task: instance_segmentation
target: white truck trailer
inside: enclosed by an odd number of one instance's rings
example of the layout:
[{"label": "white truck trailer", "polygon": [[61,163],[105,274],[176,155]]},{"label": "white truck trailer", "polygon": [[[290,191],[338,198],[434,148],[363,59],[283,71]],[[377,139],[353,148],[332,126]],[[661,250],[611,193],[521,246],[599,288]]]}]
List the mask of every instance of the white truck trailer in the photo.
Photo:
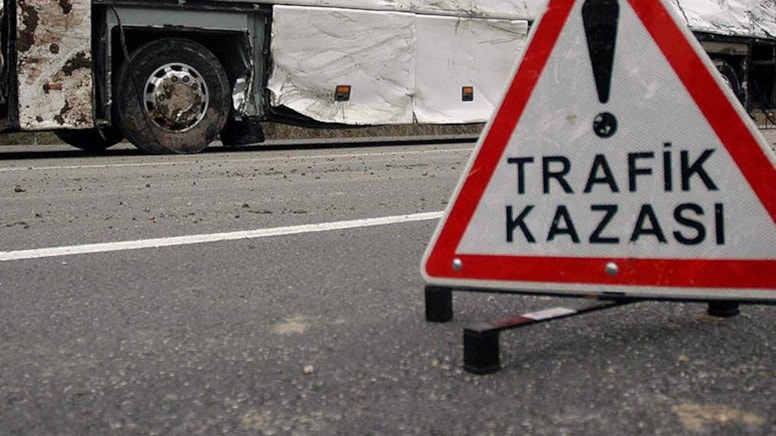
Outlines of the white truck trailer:
[{"label": "white truck trailer", "polygon": [[[484,122],[489,118],[525,44],[530,26],[543,10],[543,0],[259,0],[4,0],[2,13],[2,69],[0,73],[0,131],[54,131],[69,144],[88,150],[103,150],[124,138],[150,153],[198,153],[219,136],[225,145],[261,142],[261,121],[274,121],[305,125],[352,126],[418,123],[445,124]],[[774,103],[776,60],[776,0],[742,0],[721,6],[716,0],[671,0],[747,108],[769,107]]]}]

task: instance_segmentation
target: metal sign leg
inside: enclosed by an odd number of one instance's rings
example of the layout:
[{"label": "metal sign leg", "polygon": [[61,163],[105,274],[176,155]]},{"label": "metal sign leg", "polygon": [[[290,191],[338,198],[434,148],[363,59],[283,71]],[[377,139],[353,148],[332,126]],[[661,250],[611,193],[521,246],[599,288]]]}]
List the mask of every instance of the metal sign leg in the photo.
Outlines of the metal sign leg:
[{"label": "metal sign leg", "polygon": [[464,353],[464,369],[469,372],[482,375],[487,374],[494,373],[500,370],[500,330],[485,330],[481,331],[476,329],[465,328],[463,333]]},{"label": "metal sign leg", "polygon": [[425,306],[426,320],[429,322],[443,323],[452,320],[453,316],[452,289],[443,287],[433,286],[425,286]]},{"label": "metal sign leg", "polygon": [[713,301],[709,303],[707,313],[711,316],[725,318],[732,317],[740,314],[739,303],[734,301]]},{"label": "metal sign leg", "polygon": [[615,300],[598,301],[586,307],[579,309],[573,309],[561,307],[518,315],[514,317],[498,321],[481,323],[465,328],[463,333],[464,351],[464,369],[469,372],[477,374],[487,374],[496,372],[500,370],[500,354],[499,335],[501,331],[510,330],[535,324],[607,309],[636,302],[636,299],[619,299]]},{"label": "metal sign leg", "polygon": [[[468,372],[479,374],[489,374],[501,370],[500,351],[500,332],[535,324],[612,308],[641,301],[654,300],[634,297],[608,297],[612,299],[597,299],[587,306],[577,309],[558,307],[517,315],[513,317],[497,321],[474,324],[464,328],[463,333],[464,357],[464,369]],[[452,288],[428,285],[425,288],[425,313],[427,322],[443,323],[448,322],[453,319],[453,305]],[[711,316],[726,318],[740,314],[739,302],[731,300],[708,301],[707,313]]]}]

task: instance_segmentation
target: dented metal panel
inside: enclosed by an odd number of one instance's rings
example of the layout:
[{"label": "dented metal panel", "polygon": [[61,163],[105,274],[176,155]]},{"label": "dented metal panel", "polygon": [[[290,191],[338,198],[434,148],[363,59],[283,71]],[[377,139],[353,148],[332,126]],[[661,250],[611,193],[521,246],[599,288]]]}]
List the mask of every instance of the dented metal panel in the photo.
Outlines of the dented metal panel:
[{"label": "dented metal panel", "polygon": [[511,19],[535,19],[545,5],[546,0],[392,0],[253,0],[215,0],[216,3],[233,2],[242,2],[262,4],[319,7],[327,7],[381,11],[401,12],[468,17]]},{"label": "dented metal panel", "polygon": [[[356,125],[413,123],[412,98],[414,87],[415,39],[415,18],[413,14],[327,8],[287,7],[274,7],[271,48],[273,67],[268,85],[272,106],[285,106],[318,121]],[[335,88],[339,85],[350,85],[353,90],[350,101],[334,101]]]},{"label": "dented metal panel", "polygon": [[773,38],[776,34],[776,0],[740,0],[724,2],[719,2],[715,0],[671,0],[675,7],[685,19],[692,30],[727,35],[748,36],[766,38]]},{"label": "dented metal panel", "polygon": [[[468,17],[535,20],[543,12],[547,0],[351,0],[234,0],[240,2],[266,4],[329,7],[417,13]],[[748,36],[767,38],[776,38],[776,0],[668,0],[685,19],[691,30],[727,35]],[[215,0],[219,2],[232,0]]]},{"label": "dented metal panel", "polygon": [[[488,119],[499,102],[505,88],[511,77],[514,65],[526,44],[528,31],[528,21],[517,20],[472,19],[419,15],[417,19],[416,66],[416,88],[414,98],[414,110],[418,123],[462,123],[483,122]],[[462,97],[463,87],[472,87],[473,93],[470,100]]]},{"label": "dented metal panel", "polygon": [[[236,0],[257,3],[348,8],[459,16],[468,17],[536,20],[548,2],[544,0],[353,0]],[[669,0],[685,19],[691,30],[727,35],[750,36],[764,38],[776,38],[776,0]]]},{"label": "dented metal panel", "polygon": [[18,106],[20,128],[27,130],[36,130],[58,128],[86,128],[94,126],[91,38],[91,0],[17,0],[17,44]]},{"label": "dented metal panel", "polygon": [[[486,121],[492,113],[527,37],[527,21],[445,17],[410,13],[380,12],[348,9],[278,6],[274,8],[271,46],[273,66],[268,85],[272,106],[284,106],[318,121],[353,125],[421,123],[462,123]],[[347,101],[340,101],[334,96],[337,85],[349,85],[353,91]],[[462,101],[462,86],[475,86],[474,101]]]},{"label": "dented metal panel", "polygon": [[670,0],[675,8],[686,21],[691,30],[731,36],[744,36],[764,38],[776,38],[776,0],[732,0],[728,1],[712,0]]}]

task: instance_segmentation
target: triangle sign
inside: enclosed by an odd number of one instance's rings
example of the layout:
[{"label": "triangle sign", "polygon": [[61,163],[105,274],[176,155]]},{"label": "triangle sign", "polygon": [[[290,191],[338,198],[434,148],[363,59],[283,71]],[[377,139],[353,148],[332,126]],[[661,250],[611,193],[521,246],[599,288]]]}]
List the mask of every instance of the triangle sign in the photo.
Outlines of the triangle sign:
[{"label": "triangle sign", "polygon": [[424,257],[421,272],[428,283],[446,286],[555,294],[602,295],[688,299],[776,300],[776,158],[689,30],[662,0],[550,0],[546,12],[533,28],[530,40],[499,108],[484,131]]}]

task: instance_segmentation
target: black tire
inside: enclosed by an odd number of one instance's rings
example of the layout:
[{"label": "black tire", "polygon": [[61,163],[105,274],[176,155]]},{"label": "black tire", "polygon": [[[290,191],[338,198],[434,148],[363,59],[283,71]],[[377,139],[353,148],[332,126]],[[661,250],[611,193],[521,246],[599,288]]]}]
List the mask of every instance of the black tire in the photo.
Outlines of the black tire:
[{"label": "black tire", "polygon": [[265,141],[265,136],[260,121],[255,118],[247,118],[239,121],[233,120],[228,120],[221,132],[220,137],[222,144],[226,147],[238,147],[258,144]]},{"label": "black tire", "polygon": [[185,39],[175,38],[164,38],[147,43],[134,51],[118,71],[115,91],[118,124],[125,137],[137,147],[147,152],[156,154],[200,152],[212,142],[223,128],[229,112],[231,101],[228,78],[218,59],[205,47],[198,43]]},{"label": "black tire", "polygon": [[123,139],[123,135],[116,129],[112,127],[102,127],[99,132],[97,129],[75,130],[58,130],[54,132],[57,137],[68,144],[83,150],[91,152],[101,152],[118,143]]},{"label": "black tire", "polygon": [[715,66],[721,75],[724,81],[733,92],[738,100],[743,103],[743,92],[739,78],[734,68],[726,61],[722,59],[714,59],[713,62]]}]

